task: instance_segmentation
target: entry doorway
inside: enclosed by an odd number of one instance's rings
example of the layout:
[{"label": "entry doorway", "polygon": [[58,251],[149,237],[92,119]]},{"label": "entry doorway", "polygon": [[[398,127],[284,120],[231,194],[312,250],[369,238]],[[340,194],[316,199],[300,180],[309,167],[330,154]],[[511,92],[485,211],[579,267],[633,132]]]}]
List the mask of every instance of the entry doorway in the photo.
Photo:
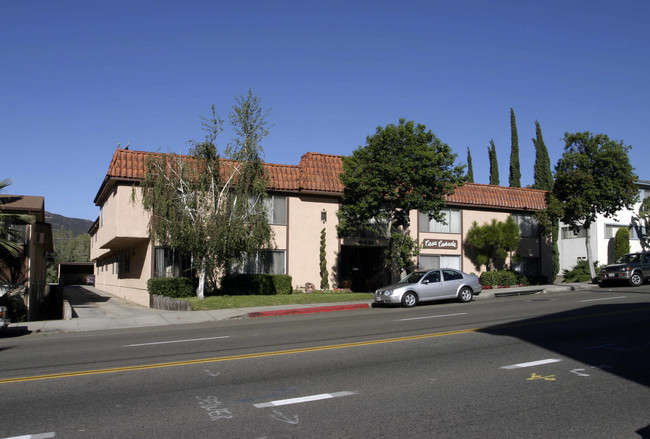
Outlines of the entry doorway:
[{"label": "entry doorway", "polygon": [[350,289],[355,292],[374,292],[376,289],[389,283],[389,273],[384,267],[384,263],[383,256],[385,248],[381,247],[342,246],[339,267],[339,277],[341,286]]}]

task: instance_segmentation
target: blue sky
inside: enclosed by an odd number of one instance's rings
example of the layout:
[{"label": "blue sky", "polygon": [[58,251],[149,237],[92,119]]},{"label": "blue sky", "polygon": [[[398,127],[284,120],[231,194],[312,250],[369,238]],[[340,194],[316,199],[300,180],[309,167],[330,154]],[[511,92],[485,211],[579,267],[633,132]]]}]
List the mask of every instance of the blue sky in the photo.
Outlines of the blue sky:
[{"label": "blue sky", "polygon": [[[458,154],[457,163],[466,163],[467,147],[471,150],[476,183],[489,183],[488,146],[491,139],[496,143],[501,185],[508,185],[510,146],[510,107],[516,112],[523,186],[533,183],[535,120],[539,120],[553,167],[562,154],[564,132],[604,133],[633,147],[630,157],[640,179],[649,180],[647,135],[650,112],[650,28],[647,24],[649,1],[412,1],[182,1],[3,0],[0,4],[0,179],[12,178],[7,193],[45,196],[46,211],[93,221],[99,212],[93,201],[118,143],[137,150],[187,152],[187,140],[203,138],[199,116],[209,114],[212,103],[225,120],[236,97],[252,89],[270,111],[271,132],[262,144],[268,163],[297,164],[304,153],[349,154],[379,127],[405,118],[425,125]],[[232,132],[226,130],[218,141],[222,148],[229,140]]]}]

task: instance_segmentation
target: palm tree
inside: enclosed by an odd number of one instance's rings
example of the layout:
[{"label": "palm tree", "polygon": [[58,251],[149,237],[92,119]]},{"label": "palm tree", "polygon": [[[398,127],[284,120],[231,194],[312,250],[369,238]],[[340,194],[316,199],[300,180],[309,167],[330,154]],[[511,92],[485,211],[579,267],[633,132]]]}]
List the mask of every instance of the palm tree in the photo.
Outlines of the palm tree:
[{"label": "palm tree", "polygon": [[[20,237],[20,232],[10,227],[11,224],[18,223],[31,223],[33,218],[29,215],[23,214],[9,213],[4,211],[2,206],[4,203],[0,197],[0,249],[6,250],[11,256],[15,257],[19,255],[22,245],[18,242],[11,240],[11,238],[16,238]],[[0,193],[4,192],[4,189],[10,185],[11,183],[9,179],[0,181]]]}]

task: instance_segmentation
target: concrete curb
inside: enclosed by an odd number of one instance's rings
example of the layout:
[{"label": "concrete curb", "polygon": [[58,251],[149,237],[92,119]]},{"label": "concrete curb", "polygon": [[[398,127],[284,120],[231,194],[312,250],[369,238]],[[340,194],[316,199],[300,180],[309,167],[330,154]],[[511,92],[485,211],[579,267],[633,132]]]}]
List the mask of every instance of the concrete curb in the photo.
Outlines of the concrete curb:
[{"label": "concrete curb", "polygon": [[324,312],[342,311],[346,310],[367,309],[371,308],[371,303],[363,303],[361,304],[340,305],[328,306],[322,306],[290,309],[266,311],[254,312],[248,313],[248,317],[253,318],[259,317],[276,316],[289,315],[304,314]]}]

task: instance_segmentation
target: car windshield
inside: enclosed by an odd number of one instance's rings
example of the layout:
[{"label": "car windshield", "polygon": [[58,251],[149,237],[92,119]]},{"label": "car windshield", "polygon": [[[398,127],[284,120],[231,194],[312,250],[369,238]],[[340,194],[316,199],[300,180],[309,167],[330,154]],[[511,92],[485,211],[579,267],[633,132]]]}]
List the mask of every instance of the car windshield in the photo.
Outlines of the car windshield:
[{"label": "car windshield", "polygon": [[422,279],[422,277],[427,273],[424,271],[418,271],[410,274],[399,281],[400,284],[407,284],[416,283]]},{"label": "car windshield", "polygon": [[616,262],[619,263],[625,263],[636,262],[640,261],[641,254],[627,254],[620,257]]}]

